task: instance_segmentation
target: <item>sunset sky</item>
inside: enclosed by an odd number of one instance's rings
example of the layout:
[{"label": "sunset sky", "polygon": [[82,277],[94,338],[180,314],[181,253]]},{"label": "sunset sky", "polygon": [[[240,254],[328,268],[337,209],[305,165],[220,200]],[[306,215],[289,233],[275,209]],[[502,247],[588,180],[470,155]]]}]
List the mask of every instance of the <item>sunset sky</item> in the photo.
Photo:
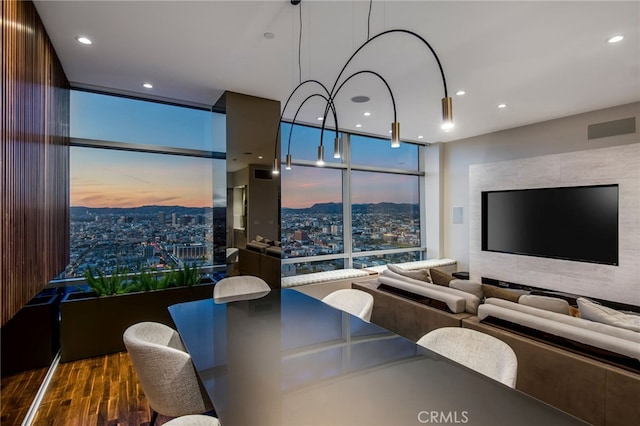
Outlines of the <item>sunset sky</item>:
[{"label": "sunset sky", "polygon": [[226,174],[224,164],[225,160],[215,160],[199,158],[108,150],[90,148],[72,147],[71,152],[71,206],[102,207],[133,207],[145,205],[180,205],[190,207],[201,207],[212,206],[212,185],[216,186],[213,198],[213,206],[226,206]]},{"label": "sunset sky", "polygon": [[[226,169],[224,160],[78,147],[71,147],[71,206],[102,207],[133,207],[145,205],[179,205],[191,207],[226,206]],[[125,142],[211,151],[226,152],[225,116],[207,111],[139,101],[127,98],[71,91],[71,136],[75,138]],[[309,207],[316,203],[341,202],[342,183],[340,170],[325,168],[294,166],[292,171],[282,170],[282,206],[293,208]],[[352,203],[374,203],[383,202],[418,203],[418,177],[353,171],[352,176]],[[391,149],[389,140],[352,135],[352,158],[354,163],[375,167],[380,166],[401,169],[417,169],[417,149],[415,145],[403,144],[398,149]],[[316,160],[320,132],[318,128],[297,125],[293,131],[290,148],[294,159]],[[334,131],[325,131],[325,162],[340,162],[332,158]],[[283,159],[287,151],[290,124],[284,123],[282,133]]]}]

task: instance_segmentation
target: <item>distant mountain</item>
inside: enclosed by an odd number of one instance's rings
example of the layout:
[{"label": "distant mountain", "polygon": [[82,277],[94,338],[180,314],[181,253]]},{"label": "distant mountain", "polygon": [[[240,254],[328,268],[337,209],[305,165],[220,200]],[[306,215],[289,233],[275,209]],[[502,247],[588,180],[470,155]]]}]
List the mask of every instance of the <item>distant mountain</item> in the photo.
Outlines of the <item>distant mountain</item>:
[{"label": "distant mountain", "polygon": [[[358,214],[367,213],[390,214],[405,213],[410,210],[413,214],[419,214],[419,205],[408,203],[397,203],[384,202],[380,203],[352,204],[352,212]],[[297,214],[339,214],[343,211],[342,203],[317,203],[308,208],[297,209],[289,208],[282,208],[282,213]]]},{"label": "distant mountain", "polygon": [[212,211],[215,216],[226,214],[226,207],[200,207],[170,206],[165,206],[147,205],[147,206],[124,208],[112,208],[108,207],[98,208],[94,208],[79,206],[74,206],[70,207],[70,212],[71,216],[78,215],[78,216],[93,215],[115,215],[119,216],[134,215],[156,215],[162,211],[168,216],[174,213],[181,215],[201,215]]}]

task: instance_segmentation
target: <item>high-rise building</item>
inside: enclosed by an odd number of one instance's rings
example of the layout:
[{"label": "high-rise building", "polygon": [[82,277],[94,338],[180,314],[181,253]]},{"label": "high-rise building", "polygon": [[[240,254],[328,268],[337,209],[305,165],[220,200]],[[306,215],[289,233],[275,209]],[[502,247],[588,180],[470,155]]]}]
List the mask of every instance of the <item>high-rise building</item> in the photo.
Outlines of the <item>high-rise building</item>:
[{"label": "high-rise building", "polygon": [[166,216],[164,212],[159,212],[158,215],[158,222],[163,225],[166,223]]},{"label": "high-rise building", "polygon": [[207,246],[200,244],[180,244],[173,247],[173,254],[177,257],[181,259],[198,259],[206,257],[207,253]]},{"label": "high-rise building", "polygon": [[294,240],[300,242],[305,242],[309,240],[309,238],[308,234],[304,231],[299,229],[294,232]]},{"label": "high-rise building", "polygon": [[145,258],[149,258],[154,256],[155,254],[155,247],[154,247],[151,245],[147,245],[143,246],[143,255]]}]

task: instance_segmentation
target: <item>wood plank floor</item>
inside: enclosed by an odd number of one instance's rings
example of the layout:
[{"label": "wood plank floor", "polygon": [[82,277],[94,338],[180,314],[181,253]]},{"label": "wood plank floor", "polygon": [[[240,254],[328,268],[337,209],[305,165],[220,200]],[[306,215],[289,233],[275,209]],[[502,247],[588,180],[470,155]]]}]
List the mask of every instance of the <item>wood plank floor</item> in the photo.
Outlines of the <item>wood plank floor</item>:
[{"label": "wood plank floor", "polygon": [[16,425],[20,425],[26,415],[37,392],[47,373],[47,368],[42,368],[4,377],[2,377],[0,388],[0,424],[4,426]]},{"label": "wood plank floor", "polygon": [[[59,426],[116,426],[149,425],[151,412],[127,353],[123,352],[115,354],[67,363],[59,364],[37,412],[33,424],[39,426],[52,425]],[[3,377],[2,388],[2,426],[20,425],[29,406],[30,400],[24,412],[17,409],[17,404],[5,404],[5,399],[9,402],[20,399],[19,382],[29,379],[14,379],[18,384],[7,383],[7,388]],[[160,425],[169,420],[169,417],[159,416],[155,425]],[[32,372],[20,373],[21,377]]]}]

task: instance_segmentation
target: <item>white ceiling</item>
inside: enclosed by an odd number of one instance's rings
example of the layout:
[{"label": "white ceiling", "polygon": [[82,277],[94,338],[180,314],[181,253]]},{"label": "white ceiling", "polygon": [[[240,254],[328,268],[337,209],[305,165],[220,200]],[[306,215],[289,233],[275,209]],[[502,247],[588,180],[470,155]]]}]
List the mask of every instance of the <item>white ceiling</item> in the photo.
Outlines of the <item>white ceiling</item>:
[{"label": "white ceiling", "polygon": [[[366,68],[385,76],[394,94],[403,139],[426,142],[449,141],[640,100],[640,1],[581,1],[497,1],[373,1],[369,34],[397,28],[412,30],[428,40],[441,60],[452,100],[456,129],[446,134],[440,127],[443,86],[435,60],[425,45],[408,35],[391,34],[372,41],[353,61],[344,76]],[[302,1],[301,6],[292,6],[289,0],[259,1],[34,1],[71,84],[212,106],[224,90],[228,90],[282,101],[282,106],[299,81],[298,58],[299,13],[301,8],[303,25],[301,58],[302,80],[316,79],[331,87],[348,57],[366,40],[369,1]],[[387,136],[393,116],[389,94],[380,80],[363,74],[347,83],[336,99],[340,128]],[[303,106],[297,121],[317,124],[324,107],[316,98]],[[291,119],[301,101],[318,89],[301,90],[287,107],[285,118]],[[368,95],[372,100],[364,105],[349,101],[354,95]],[[95,42],[90,46],[79,45],[74,38],[85,34]],[[606,43],[610,35],[624,34],[624,40],[616,44]],[[145,80],[154,83],[152,91],[140,87]],[[454,94],[461,88],[468,93],[462,97]],[[264,38],[266,31],[275,34],[273,39]],[[508,105],[503,109],[496,108],[500,102]]]}]

